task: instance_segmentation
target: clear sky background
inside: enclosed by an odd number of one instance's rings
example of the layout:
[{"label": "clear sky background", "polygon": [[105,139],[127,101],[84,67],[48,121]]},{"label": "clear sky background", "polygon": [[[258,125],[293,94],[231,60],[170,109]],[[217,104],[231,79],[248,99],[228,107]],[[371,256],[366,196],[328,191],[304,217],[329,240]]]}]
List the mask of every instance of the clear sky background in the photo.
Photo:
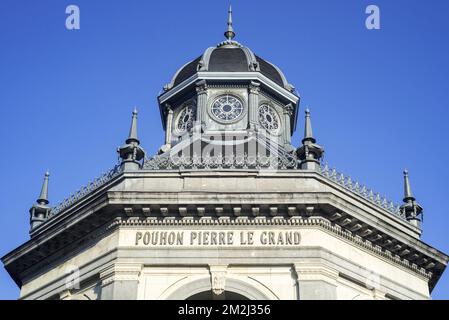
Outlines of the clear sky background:
[{"label": "clear sky background", "polygon": [[[51,170],[49,199],[53,205],[117,163],[116,149],[127,137],[132,110],[135,105],[139,110],[139,134],[143,146],[150,155],[156,153],[164,139],[156,97],[180,66],[223,40],[229,1],[59,0],[0,0],[0,117],[1,151],[0,252],[2,256],[29,239],[29,208],[38,196],[45,170]],[[292,143],[298,147],[303,130],[302,113],[306,104],[311,110],[315,136],[326,151],[326,159],[331,165],[397,202],[403,199],[402,169],[409,168],[413,192],[425,210],[422,240],[444,252],[449,253],[449,213],[447,209],[449,194],[448,146],[449,100],[449,25],[447,21],[449,1],[371,0],[285,1],[233,0],[235,39],[249,47],[258,55],[278,65],[302,97],[300,121]],[[70,4],[79,5],[81,12],[81,30],[68,32],[65,27],[65,7]],[[2,266],[0,272],[0,299],[16,299],[20,292]],[[379,5],[381,12],[381,30],[366,30],[365,25],[365,7],[370,4]],[[436,299],[449,299],[449,271],[445,272],[433,294]]]}]

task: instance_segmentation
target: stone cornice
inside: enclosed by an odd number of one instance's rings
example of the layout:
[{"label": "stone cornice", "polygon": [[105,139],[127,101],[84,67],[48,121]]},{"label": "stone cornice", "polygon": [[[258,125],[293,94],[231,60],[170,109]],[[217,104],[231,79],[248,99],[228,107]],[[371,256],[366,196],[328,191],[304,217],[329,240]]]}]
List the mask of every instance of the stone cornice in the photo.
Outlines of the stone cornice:
[{"label": "stone cornice", "polygon": [[[411,228],[407,223],[387,213],[383,213],[380,209],[328,180],[316,173],[299,170],[280,171],[275,174],[265,174],[255,171],[248,174],[241,171],[232,172],[170,171],[172,172],[138,170],[134,172],[125,172],[111,181],[104,188],[100,188],[79,203],[51,219],[38,235],[1,259],[7,268],[16,263],[32,265],[43,257],[63,248],[64,242],[55,247],[53,239],[62,238],[71,241],[82,236],[82,232],[90,232],[99,226],[98,222],[93,222],[96,218],[109,219],[115,216],[126,217],[147,217],[149,223],[159,225],[213,225],[221,224],[254,226],[255,225],[287,225],[299,220],[288,220],[289,216],[300,219],[307,215],[321,215],[332,221],[332,231],[351,230],[341,233],[341,237],[350,237],[351,242],[359,239],[362,246],[369,244],[370,250],[376,250],[380,254],[399,263],[404,260],[415,259],[406,267],[418,269],[427,268],[427,272],[433,272],[430,286],[432,287],[446,266],[448,257],[417,239],[414,239],[400,228]],[[220,193],[207,201],[207,197],[215,193],[210,191],[192,193],[188,190],[172,192],[156,192],[156,190],[134,191],[128,188],[122,191],[122,184],[128,179],[136,179],[172,177],[182,178],[193,177],[208,177],[214,179],[218,176],[223,177],[252,177],[252,179],[273,179],[282,177],[314,179],[327,184],[331,189],[323,188],[321,192],[291,191],[287,193],[273,190],[263,192],[259,190],[253,193],[230,192],[228,196],[238,197],[233,201],[219,201],[224,194]],[[198,217],[209,215],[202,202],[216,209],[214,215],[226,215],[213,221]],[[387,224],[396,223],[396,228],[382,229],[382,215],[392,220]],[[197,216],[191,219],[187,206],[193,206]],[[175,207],[178,212],[176,216],[167,208]],[[153,204],[157,205],[157,210],[147,207]],[[139,220],[129,220],[129,223],[140,223]],[[225,212],[231,209],[231,215]],[[230,206],[225,211],[223,206]],[[286,217],[289,222],[282,222]],[[373,236],[381,237],[373,240]],[[171,195],[176,193],[176,199]],[[47,246],[50,241],[53,245]]]},{"label": "stone cornice", "polygon": [[137,281],[142,269],[140,265],[128,264],[114,264],[109,266],[105,269],[100,272],[100,278],[102,286],[105,286],[115,281]]},{"label": "stone cornice", "polygon": [[369,241],[337,225],[333,224],[325,218],[317,216],[305,218],[301,217],[294,217],[288,218],[278,217],[270,219],[263,217],[252,218],[246,217],[228,218],[230,217],[218,218],[205,217],[198,219],[187,218],[179,219],[167,218],[163,219],[153,218],[140,218],[136,217],[124,218],[117,218],[106,227],[109,229],[114,229],[118,227],[141,227],[160,226],[179,227],[198,226],[202,227],[205,226],[209,227],[214,226],[231,226],[235,227],[244,226],[267,226],[306,227],[318,227],[337,236],[341,239],[347,240],[358,247],[400,266],[412,271],[428,280],[432,278],[432,272],[428,272],[423,268],[421,268],[407,260],[382,249],[379,245],[374,245]]},{"label": "stone cornice", "polygon": [[199,80],[224,80],[228,81],[255,80],[260,82],[270,89],[276,92],[284,98],[296,104],[299,100],[299,96],[290,92],[284,88],[275,83],[259,72],[198,72],[182,82],[172,89],[163,93],[158,97],[159,103],[161,105],[172,97],[178,95],[180,92],[194,84]]},{"label": "stone cornice", "polygon": [[[55,240],[60,236],[71,237],[74,239],[80,239],[82,234],[87,234],[94,230],[100,225],[104,224],[106,217],[96,216],[95,221],[83,226],[84,230],[80,233],[75,231],[75,234],[70,234],[79,227],[79,223],[90,217],[94,214],[107,207],[108,203],[107,190],[113,185],[120,182],[124,177],[122,173],[103,186],[97,189],[81,200],[68,207],[61,213],[52,217],[47,221],[37,228],[32,238],[2,257],[1,259],[8,271],[10,266],[23,258],[27,259],[29,264],[33,265],[42,258],[43,251],[50,254],[65,246],[60,244],[59,240]],[[59,245],[54,248],[55,242],[52,246],[54,251],[45,249],[50,241],[55,241]],[[11,275],[19,287],[21,284],[19,280],[15,275]],[[22,269],[28,268],[22,260]]]},{"label": "stone cornice", "polygon": [[89,194],[68,206],[58,213],[52,216],[41,225],[34,230],[33,231],[32,236],[34,237],[43,233],[55,226],[61,219],[66,219],[70,216],[77,215],[81,212],[86,211],[83,209],[87,208],[89,212],[94,209],[92,205],[97,199],[105,196],[105,192],[110,189],[112,185],[116,184],[124,178],[123,172],[121,172],[106,183]]},{"label": "stone cornice", "polygon": [[[264,170],[251,169],[245,170],[203,170],[181,169],[174,169],[172,170],[145,170],[134,173],[127,174],[127,177],[143,178],[148,177],[208,177],[246,177],[251,176],[259,179],[294,178],[313,178],[351,198],[357,203],[361,203],[372,211],[370,213],[376,213],[376,217],[394,224],[398,224],[416,235],[415,237],[420,234],[420,230],[411,224],[381,207],[374,204],[366,199],[355,193],[351,192],[332,180],[328,179],[314,171],[310,171],[297,169],[279,170],[275,172],[264,172]],[[296,193],[293,189],[290,193]],[[255,193],[260,193],[260,191],[255,191]]]}]

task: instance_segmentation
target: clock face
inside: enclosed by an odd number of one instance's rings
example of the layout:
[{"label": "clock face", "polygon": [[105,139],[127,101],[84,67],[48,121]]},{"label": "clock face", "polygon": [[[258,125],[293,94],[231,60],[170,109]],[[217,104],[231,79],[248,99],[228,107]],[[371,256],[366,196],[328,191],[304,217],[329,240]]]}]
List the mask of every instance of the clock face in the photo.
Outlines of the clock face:
[{"label": "clock face", "polygon": [[259,122],[263,128],[264,128],[271,133],[277,134],[279,132],[280,126],[280,120],[278,115],[276,111],[271,107],[268,105],[264,104],[259,107],[259,113],[258,111],[259,118]]},{"label": "clock face", "polygon": [[195,111],[194,105],[187,105],[179,114],[177,118],[176,125],[176,129],[179,133],[183,133],[191,130],[193,126]]},{"label": "clock face", "polygon": [[232,122],[241,117],[244,110],[242,102],[236,97],[231,95],[222,95],[215,100],[211,107],[211,112],[213,116],[217,119],[222,122]]}]

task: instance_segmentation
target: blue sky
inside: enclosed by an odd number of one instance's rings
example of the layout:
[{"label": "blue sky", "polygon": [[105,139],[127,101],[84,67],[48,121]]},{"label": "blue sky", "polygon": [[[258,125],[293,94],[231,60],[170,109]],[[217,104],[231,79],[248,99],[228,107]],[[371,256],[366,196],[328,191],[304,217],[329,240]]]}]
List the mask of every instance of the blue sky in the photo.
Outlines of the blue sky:
[{"label": "blue sky", "polygon": [[[139,134],[144,148],[151,154],[156,152],[164,138],[157,105],[156,96],[180,66],[199,55],[208,47],[222,41],[229,1],[72,0],[0,0],[0,133],[2,137],[0,223],[0,255],[4,255],[28,239],[29,221],[28,210],[38,196],[45,169],[50,169],[50,201],[54,204],[117,163],[116,149],[126,138],[133,106],[139,108]],[[449,161],[448,137],[449,103],[449,52],[447,16],[449,1],[385,1],[381,0],[275,1],[237,0],[232,2],[236,40],[251,48],[258,55],[278,65],[302,96],[301,111],[307,105],[311,110],[315,136],[326,151],[326,160],[332,165],[397,202],[402,200],[402,169],[409,168],[413,192],[425,210],[423,241],[448,254],[449,215],[447,209],[449,170],[444,167]],[[16,299],[20,293],[4,269],[0,267],[0,299]],[[69,31],[65,28],[65,7],[70,4],[79,5],[81,12],[81,30]],[[381,12],[381,30],[365,29],[365,7],[370,4],[379,5]],[[449,272],[445,272],[433,294],[436,299],[449,299]],[[292,143],[299,146],[303,127],[301,117]]]}]

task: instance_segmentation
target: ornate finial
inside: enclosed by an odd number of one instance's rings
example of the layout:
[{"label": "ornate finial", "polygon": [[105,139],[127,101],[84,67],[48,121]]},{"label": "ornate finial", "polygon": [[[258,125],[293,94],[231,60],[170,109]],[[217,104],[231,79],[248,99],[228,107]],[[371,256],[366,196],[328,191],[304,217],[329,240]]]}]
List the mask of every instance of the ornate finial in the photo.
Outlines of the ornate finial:
[{"label": "ornate finial", "polygon": [[305,126],[303,144],[305,140],[306,141],[309,141],[313,143],[317,142],[313,136],[313,134],[310,116],[310,110],[307,108],[306,107],[305,114]]},{"label": "ornate finial", "polygon": [[224,34],[225,36],[228,40],[232,40],[235,36],[235,33],[233,29],[232,22],[232,9],[231,4],[228,11],[228,15],[227,30]]},{"label": "ornate finial", "polygon": [[415,199],[412,194],[409,180],[408,171],[407,169],[404,169],[403,173],[404,175],[404,200],[402,201],[406,202],[409,200],[414,201]]},{"label": "ornate finial", "polygon": [[297,149],[297,157],[301,160],[300,167],[302,169],[309,169],[316,170],[322,157],[324,150],[320,145],[316,144],[316,140],[313,136],[310,115],[310,110],[307,108],[305,111],[305,122],[304,137],[302,141],[302,146]]},{"label": "ornate finial", "polygon": [[406,219],[416,226],[420,228],[420,223],[422,219],[422,215],[423,209],[415,200],[416,200],[413,196],[411,190],[409,179],[409,174],[406,168],[403,173],[404,175],[404,198],[403,200],[404,204],[400,207],[400,211],[404,214]]},{"label": "ornate finial", "polygon": [[132,115],[132,122],[130,130],[128,139],[126,141],[127,144],[134,142],[140,143],[138,139],[137,130],[137,117],[138,111],[137,113],[137,108],[135,107],[133,112]]},{"label": "ornate finial", "polygon": [[49,202],[48,199],[48,195],[49,173],[47,169],[44,179],[39,197],[36,202],[30,209],[30,234],[34,229],[41,224],[47,219],[50,208],[47,206]]},{"label": "ornate finial", "polygon": [[48,198],[48,191],[49,175],[49,171],[47,170],[45,174],[45,175],[42,187],[39,198],[37,199],[37,203],[41,205],[46,205],[49,203]]},{"label": "ornate finial", "polygon": [[118,148],[119,155],[122,160],[122,165],[124,170],[135,170],[140,168],[140,161],[145,157],[145,153],[141,146],[138,138],[137,129],[137,109],[135,108],[132,114],[132,121],[131,126],[128,137],[126,141],[126,144]]}]

